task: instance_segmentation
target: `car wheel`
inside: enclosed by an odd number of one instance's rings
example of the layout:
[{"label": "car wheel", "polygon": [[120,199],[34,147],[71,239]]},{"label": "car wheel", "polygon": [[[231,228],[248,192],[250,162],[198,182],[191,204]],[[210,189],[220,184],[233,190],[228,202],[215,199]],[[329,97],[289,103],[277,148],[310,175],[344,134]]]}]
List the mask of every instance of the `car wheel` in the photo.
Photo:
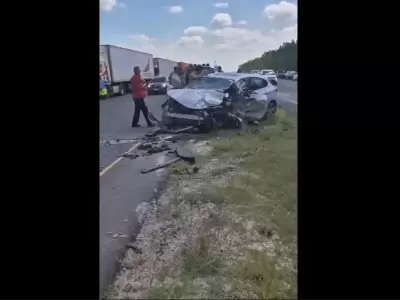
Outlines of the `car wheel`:
[{"label": "car wheel", "polygon": [[275,114],[277,110],[277,102],[273,100],[268,104],[268,106],[266,112],[262,119],[262,121],[272,118]]}]

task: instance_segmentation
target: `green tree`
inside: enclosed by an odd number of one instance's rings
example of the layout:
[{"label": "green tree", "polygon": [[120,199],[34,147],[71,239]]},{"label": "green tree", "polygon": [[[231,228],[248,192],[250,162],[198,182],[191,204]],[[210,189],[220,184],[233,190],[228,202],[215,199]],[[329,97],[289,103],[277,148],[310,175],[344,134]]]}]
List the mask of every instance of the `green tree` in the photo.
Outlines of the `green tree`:
[{"label": "green tree", "polygon": [[297,41],[292,40],[291,42],[286,42],[281,45],[277,50],[273,50],[269,51],[263,53],[262,56],[248,61],[240,65],[240,69],[245,72],[249,72],[255,69],[259,70],[263,69],[286,70],[293,70],[297,71]]}]

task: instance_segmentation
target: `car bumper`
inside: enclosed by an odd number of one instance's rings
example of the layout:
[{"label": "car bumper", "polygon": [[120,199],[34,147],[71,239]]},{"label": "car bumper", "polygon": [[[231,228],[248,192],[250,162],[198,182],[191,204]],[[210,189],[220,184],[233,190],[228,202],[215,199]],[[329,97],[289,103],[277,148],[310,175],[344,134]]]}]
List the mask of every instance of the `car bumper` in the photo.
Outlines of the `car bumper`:
[{"label": "car bumper", "polygon": [[165,94],[167,91],[167,87],[162,87],[160,88],[150,88],[146,89],[148,90],[148,93],[153,94],[158,94],[156,93]]},{"label": "car bumper", "polygon": [[185,114],[175,113],[164,111],[162,115],[162,121],[166,126],[171,125],[192,126],[201,126],[204,122],[204,118],[196,115]]}]

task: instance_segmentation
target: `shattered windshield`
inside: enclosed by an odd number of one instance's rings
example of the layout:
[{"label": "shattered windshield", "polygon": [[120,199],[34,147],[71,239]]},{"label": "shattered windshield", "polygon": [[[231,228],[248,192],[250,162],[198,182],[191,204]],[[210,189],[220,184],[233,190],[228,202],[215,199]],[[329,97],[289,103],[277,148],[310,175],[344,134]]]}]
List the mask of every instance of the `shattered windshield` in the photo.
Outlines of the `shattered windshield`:
[{"label": "shattered windshield", "polygon": [[201,77],[197,79],[192,80],[187,86],[188,89],[196,89],[215,90],[224,90],[228,88],[229,88],[233,81],[228,79],[222,78],[208,77],[204,76],[206,77]]}]

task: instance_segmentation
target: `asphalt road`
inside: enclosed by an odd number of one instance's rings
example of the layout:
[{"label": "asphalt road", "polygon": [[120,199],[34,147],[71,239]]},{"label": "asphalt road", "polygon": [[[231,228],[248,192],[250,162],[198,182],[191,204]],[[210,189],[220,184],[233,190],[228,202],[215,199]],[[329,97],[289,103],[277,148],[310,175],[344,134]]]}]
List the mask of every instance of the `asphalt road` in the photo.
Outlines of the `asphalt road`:
[{"label": "asphalt road", "polygon": [[[112,97],[105,101],[100,101],[100,166],[103,171],[100,176],[100,292],[111,282],[118,266],[117,259],[123,255],[125,246],[138,228],[136,209],[140,203],[147,202],[152,199],[162,180],[163,170],[142,175],[139,171],[143,168],[148,168],[164,161],[164,155],[153,155],[146,158],[140,157],[134,160],[123,158],[116,163],[117,156],[127,151],[137,143],[133,140],[144,135],[148,130],[142,114],[139,123],[143,128],[131,128],[131,123],[134,106],[130,95]],[[289,111],[297,113],[297,82],[285,80],[279,80],[279,105]],[[161,105],[165,100],[165,95],[149,96],[145,101],[150,111],[159,118],[161,114]],[[118,144],[103,144],[104,141],[120,139]]]},{"label": "asphalt road", "polygon": [[297,95],[297,81],[288,80],[284,79],[279,79],[278,85],[279,91],[278,93],[279,97],[278,102],[279,100],[279,105],[286,110],[293,113],[297,113],[297,104],[298,100]]},{"label": "asphalt road", "polygon": [[[113,97],[105,101],[100,101],[100,165],[105,173],[100,173],[100,291],[104,290],[111,281],[118,267],[117,260],[123,255],[125,246],[134,232],[138,229],[136,209],[140,203],[147,202],[152,199],[161,182],[160,178],[163,174],[163,170],[145,174],[140,173],[141,168],[148,168],[164,161],[164,155],[154,155],[147,157],[140,157],[134,160],[123,158],[114,163],[118,155],[127,151],[137,143],[131,140],[137,138],[148,132],[142,115],[139,122],[144,128],[131,128],[131,124],[134,107],[130,95]],[[153,96],[146,99],[148,107],[156,116],[161,113],[160,106],[165,96]],[[102,142],[110,139],[120,139],[120,143],[129,139],[131,143],[110,144],[102,144]]]}]

